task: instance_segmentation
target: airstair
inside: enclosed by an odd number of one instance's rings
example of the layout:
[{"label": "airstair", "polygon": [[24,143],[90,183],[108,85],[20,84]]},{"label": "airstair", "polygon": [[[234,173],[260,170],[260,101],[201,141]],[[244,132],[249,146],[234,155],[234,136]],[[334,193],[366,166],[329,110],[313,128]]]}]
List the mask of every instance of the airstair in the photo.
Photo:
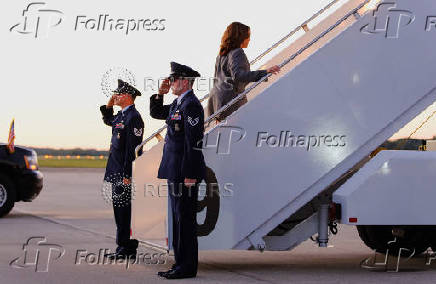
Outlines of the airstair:
[{"label": "airstair", "polygon": [[[246,91],[218,111],[218,114],[246,95],[250,101],[222,122],[215,124],[215,114],[206,120],[206,130],[203,148],[208,174],[200,194],[198,218],[200,249],[253,249],[288,250],[320,231],[320,219],[328,218],[323,210],[331,201],[331,194],[337,189],[367,161],[371,152],[436,100],[436,53],[434,49],[436,41],[436,3],[432,0],[362,1],[350,0],[337,7],[339,1],[334,1],[257,58],[254,63],[298,33],[304,34],[261,66],[282,65],[282,72],[277,76],[266,76],[262,80],[247,87]],[[150,245],[166,249],[171,242],[171,220],[168,216],[168,190],[165,181],[156,178],[164,144],[162,137],[166,131],[162,128],[144,141],[137,149],[144,148],[144,153],[135,160],[133,174],[135,186],[135,194],[132,206],[132,222],[133,236]],[[330,15],[320,20],[321,15],[334,8]]]}]

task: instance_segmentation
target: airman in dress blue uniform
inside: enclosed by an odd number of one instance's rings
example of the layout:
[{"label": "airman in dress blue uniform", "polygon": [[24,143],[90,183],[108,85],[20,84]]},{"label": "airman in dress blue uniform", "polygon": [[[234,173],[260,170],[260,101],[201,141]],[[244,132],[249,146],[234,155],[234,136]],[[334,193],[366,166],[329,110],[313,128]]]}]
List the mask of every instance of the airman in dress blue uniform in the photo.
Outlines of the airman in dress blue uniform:
[{"label": "airman in dress blue uniform", "polygon": [[[197,223],[196,219],[198,191],[198,185],[205,176],[205,165],[202,150],[202,144],[204,129],[204,113],[203,108],[192,89],[195,78],[201,76],[198,72],[187,66],[171,62],[171,75],[161,84],[158,95],[153,95],[150,99],[150,112],[152,117],[157,119],[166,120],[167,130],[162,160],[159,169],[158,178],[168,179],[169,195],[171,204],[173,225],[173,244],[175,259],[175,263],[169,271],[157,273],[160,276],[169,279],[177,279],[195,277],[197,273],[198,261]],[[169,92],[170,87],[177,97],[171,105],[163,105],[163,95]]]},{"label": "airman in dress blue uniform", "polygon": [[[113,259],[136,258],[136,252],[138,245],[138,240],[130,239],[131,219],[131,189],[132,163],[135,158],[135,148],[142,142],[143,138],[144,123],[139,112],[136,109],[134,103],[135,97],[142,95],[137,89],[122,80],[118,80],[118,88],[114,90],[114,94],[106,105],[101,106],[100,110],[103,116],[103,120],[105,124],[112,127],[112,136],[110,150],[104,180],[112,184],[112,199],[115,221],[117,229],[116,242],[118,246],[115,253],[107,254],[106,257]],[[118,105],[123,109],[115,115],[113,113],[113,105]]]}]

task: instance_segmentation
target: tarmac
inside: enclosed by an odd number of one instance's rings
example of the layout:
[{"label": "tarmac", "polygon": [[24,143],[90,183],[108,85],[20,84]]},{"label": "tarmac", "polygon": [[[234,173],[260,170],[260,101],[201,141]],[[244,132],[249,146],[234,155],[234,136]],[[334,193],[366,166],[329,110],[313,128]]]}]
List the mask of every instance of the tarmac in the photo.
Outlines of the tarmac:
[{"label": "tarmac", "polygon": [[[167,271],[173,262],[173,257],[169,256],[165,252],[141,245],[138,252],[138,259],[127,262],[111,263],[101,257],[105,250],[114,250],[115,246],[114,238],[115,228],[111,205],[104,200],[101,191],[104,171],[100,169],[48,169],[41,169],[45,177],[43,190],[38,198],[30,203],[17,203],[10,215],[0,219],[0,284],[10,283],[166,283],[171,280],[161,279],[156,275],[158,271]],[[373,259],[374,254],[359,238],[355,227],[339,225],[339,235],[332,236],[328,248],[319,248],[310,239],[291,251],[277,252],[242,251],[199,251],[199,270],[196,278],[175,281],[179,283],[433,283],[436,276],[436,259],[432,262],[430,255],[423,255],[411,260],[400,260],[400,272],[386,272],[396,270],[396,259],[390,258],[388,266],[379,265],[372,269],[362,267],[361,263],[366,259]],[[383,261],[383,256],[377,255],[377,262]]]}]

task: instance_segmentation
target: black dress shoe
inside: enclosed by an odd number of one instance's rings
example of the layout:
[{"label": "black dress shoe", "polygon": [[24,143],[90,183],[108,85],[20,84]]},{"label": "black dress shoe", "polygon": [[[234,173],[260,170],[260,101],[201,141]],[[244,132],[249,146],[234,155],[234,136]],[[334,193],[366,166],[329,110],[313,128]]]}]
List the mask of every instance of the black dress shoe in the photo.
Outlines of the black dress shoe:
[{"label": "black dress shoe", "polygon": [[162,271],[157,273],[158,276],[163,277],[164,277],[164,274],[166,274],[176,269],[177,265],[175,264],[173,264],[171,268],[167,271]]},{"label": "black dress shoe", "polygon": [[170,272],[172,271],[170,270],[166,271],[161,271],[156,274],[160,277],[166,277],[164,276]]},{"label": "black dress shoe", "polygon": [[167,279],[176,279],[191,278],[196,277],[196,273],[187,273],[183,272],[180,270],[171,270],[162,276],[166,278]]},{"label": "black dress shoe", "polygon": [[137,249],[139,245],[139,241],[135,239],[130,239],[127,245],[127,248],[130,249],[135,250]]}]

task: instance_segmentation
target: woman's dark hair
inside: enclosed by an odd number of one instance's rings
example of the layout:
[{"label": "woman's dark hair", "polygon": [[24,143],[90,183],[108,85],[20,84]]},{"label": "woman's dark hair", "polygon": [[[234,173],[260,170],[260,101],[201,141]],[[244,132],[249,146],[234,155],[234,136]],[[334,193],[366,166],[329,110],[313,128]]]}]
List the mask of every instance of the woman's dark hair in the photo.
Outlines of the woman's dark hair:
[{"label": "woman's dark hair", "polygon": [[250,27],[239,22],[233,22],[227,27],[222,37],[221,42],[219,54],[222,56],[226,55],[227,53],[236,48],[239,48],[244,41],[246,39],[249,37]]}]

